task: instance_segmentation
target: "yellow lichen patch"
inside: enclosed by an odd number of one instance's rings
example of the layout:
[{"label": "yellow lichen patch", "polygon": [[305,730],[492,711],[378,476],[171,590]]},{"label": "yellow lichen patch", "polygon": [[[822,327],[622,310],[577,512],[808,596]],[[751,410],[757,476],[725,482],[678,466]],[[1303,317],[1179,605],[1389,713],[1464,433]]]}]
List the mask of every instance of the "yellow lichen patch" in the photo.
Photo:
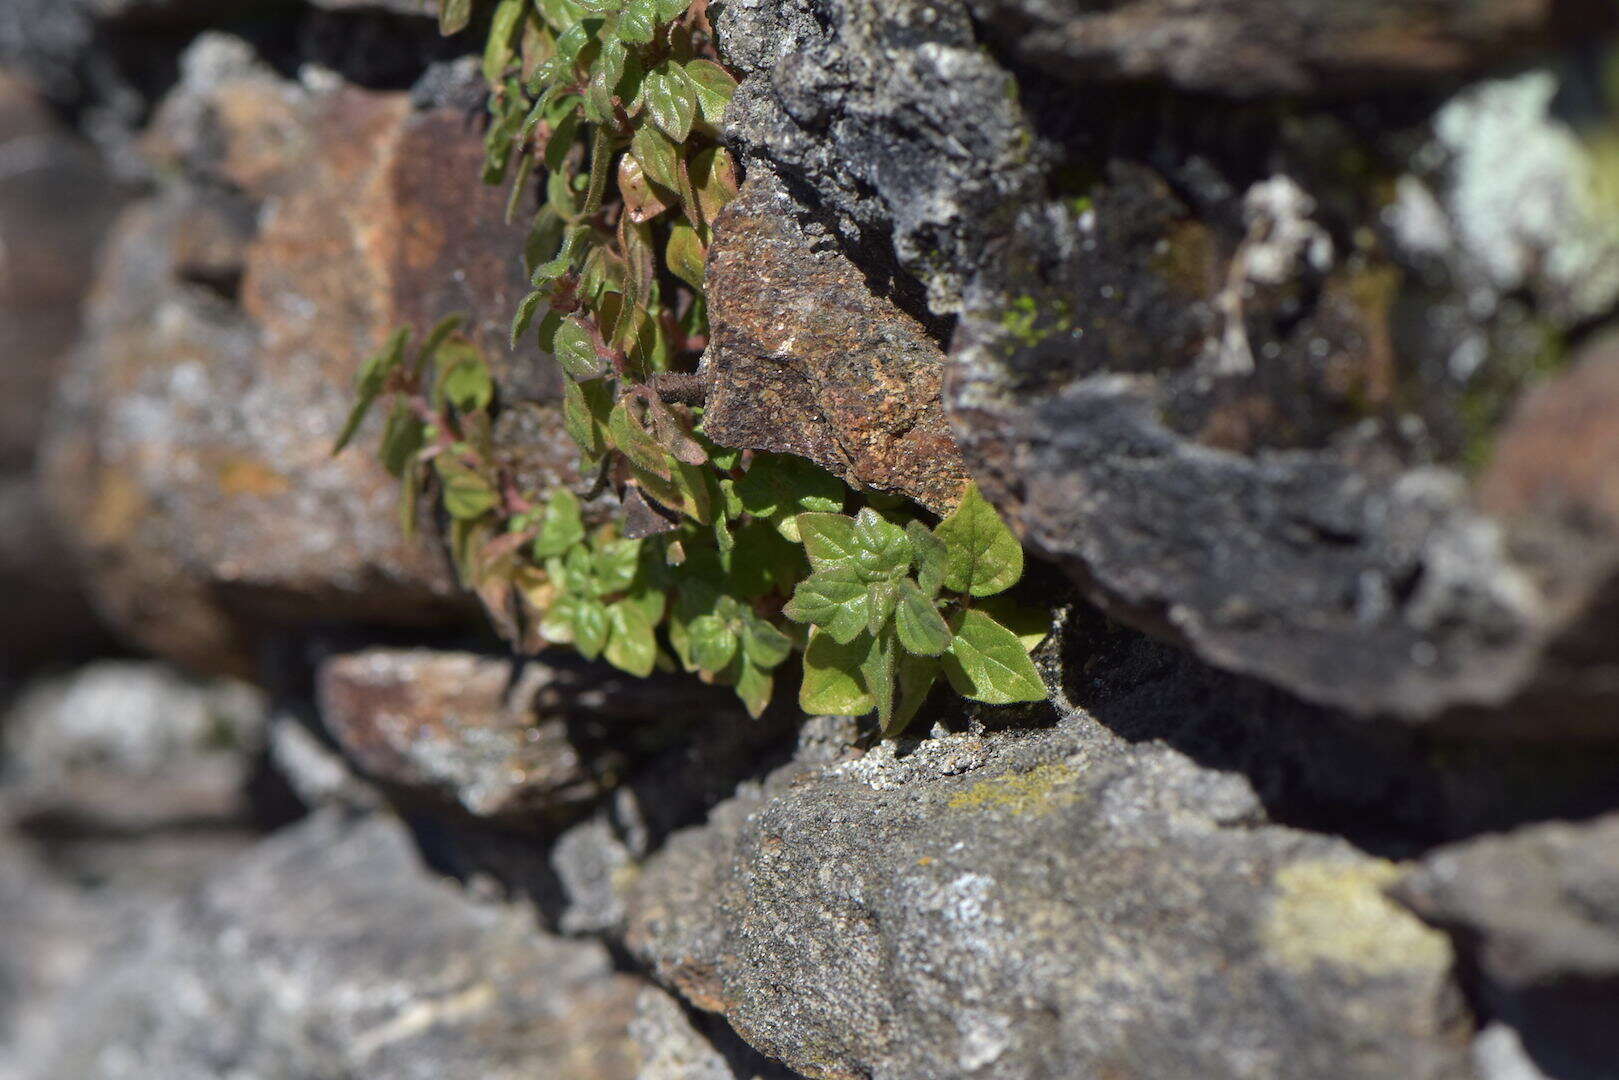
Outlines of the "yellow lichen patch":
[{"label": "yellow lichen patch", "polygon": [[245,495],[264,496],[280,494],[290,490],[290,484],[287,478],[277,471],[260,462],[245,458],[230,461],[219,470],[219,487],[226,495]]},{"label": "yellow lichen patch", "polygon": [[1261,932],[1266,950],[1289,969],[1305,970],[1322,961],[1366,975],[1444,968],[1452,961],[1449,940],[1388,899],[1381,889],[1403,873],[1399,866],[1381,859],[1361,862],[1304,861],[1285,866],[1276,876],[1277,893]]},{"label": "yellow lichen patch", "polygon": [[982,781],[950,798],[948,805],[951,809],[983,810],[1000,809],[1017,815],[1042,814],[1077,801],[1078,795],[1071,791],[1057,790],[1059,786],[1072,781],[1078,773],[1064,762],[1039,766],[1027,772],[1008,774]]}]

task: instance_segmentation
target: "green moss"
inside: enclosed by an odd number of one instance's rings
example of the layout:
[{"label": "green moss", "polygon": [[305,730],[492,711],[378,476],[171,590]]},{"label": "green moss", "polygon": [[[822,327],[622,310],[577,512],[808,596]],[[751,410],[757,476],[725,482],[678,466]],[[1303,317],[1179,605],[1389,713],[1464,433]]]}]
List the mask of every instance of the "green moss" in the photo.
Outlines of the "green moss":
[{"label": "green moss", "polygon": [[982,781],[951,797],[947,805],[955,810],[1000,810],[1019,816],[1045,814],[1056,808],[1072,804],[1078,800],[1078,794],[1060,788],[1077,778],[1077,771],[1065,762],[1039,766],[1026,772],[1008,774]]}]

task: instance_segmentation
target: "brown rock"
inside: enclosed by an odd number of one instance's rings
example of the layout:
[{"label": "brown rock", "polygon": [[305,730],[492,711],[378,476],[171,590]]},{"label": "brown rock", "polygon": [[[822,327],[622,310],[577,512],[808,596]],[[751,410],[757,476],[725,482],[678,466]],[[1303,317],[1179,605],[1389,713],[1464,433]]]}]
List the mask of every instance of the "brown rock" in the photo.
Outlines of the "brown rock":
[{"label": "brown rock", "polygon": [[1336,93],[1442,78],[1476,69],[1545,35],[1552,5],[1546,0],[1449,0],[1417,6],[1396,0],[1348,3],[1331,0],[1252,0],[1211,4],[1188,4],[1173,0],[1119,0],[1103,4],[1061,0],[969,0],[988,36],[1007,42],[1016,56],[1070,82],[1092,83],[1099,80],[1164,81],[1181,89],[1244,97],[1280,93]]},{"label": "brown rock", "polygon": [[[406,95],[286,82],[255,63],[238,41],[210,34],[187,55],[186,79],[162,109],[147,145],[182,172],[157,198],[125,214],[98,283],[89,336],[56,427],[52,474],[63,516],[88,556],[100,605],[118,626],[145,647],[200,667],[241,670],[262,630],[334,620],[419,625],[464,619],[468,610],[441,554],[424,541],[406,541],[397,522],[398,484],[373,458],[381,417],[374,416],[351,451],[334,458],[330,448],[352,401],[352,382],[361,362],[401,325],[423,332],[443,315],[462,310],[482,345],[510,368],[501,338],[521,281],[521,231],[505,229],[503,194],[477,183],[481,141],[452,110],[412,113]],[[528,364],[526,378],[542,392],[551,369]]]},{"label": "brown rock", "polygon": [[938,402],[943,354],[921,325],[888,299],[874,294],[856,266],[839,250],[828,229],[794,201],[765,169],[749,176],[739,197],[717,217],[707,276],[712,342],[704,362],[713,388],[706,406],[705,431],[721,445],[798,454],[810,459],[859,487],[903,494],[938,512],[952,508],[968,478]]}]

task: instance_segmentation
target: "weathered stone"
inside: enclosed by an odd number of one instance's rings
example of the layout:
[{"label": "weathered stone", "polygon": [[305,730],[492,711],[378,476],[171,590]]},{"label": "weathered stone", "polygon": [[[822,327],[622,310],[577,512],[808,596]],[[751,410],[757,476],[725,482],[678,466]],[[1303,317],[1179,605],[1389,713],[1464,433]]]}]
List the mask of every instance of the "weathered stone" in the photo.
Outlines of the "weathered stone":
[{"label": "weathered stone", "polygon": [[809,1077],[1062,1077],[1078,1075],[1252,1077],[1289,1075],[1465,1077],[1470,1028],[1451,977],[1449,945],[1383,898],[1380,888],[1399,871],[1338,841],[1267,824],[1253,791],[1238,777],[1203,769],[1163,746],[1126,744],[1078,715],[1044,731],[934,738],[899,756],[890,743],[834,765],[791,768],[718,809],[707,826],[677,836],[651,860],[635,892],[628,943],[668,983],[701,1008],[719,1011],[751,1044]]},{"label": "weathered stone", "polygon": [[636,1014],[628,1028],[642,1054],[642,1064],[636,1080],[740,1080],[724,1058],[693,1026],[677,1002],[659,989],[649,986],[642,990],[636,1001]]},{"label": "weathered stone", "polygon": [[[1485,172],[1477,162],[1435,174],[1445,199],[1429,201],[1426,227],[1412,206],[1390,213],[1397,249],[1338,251],[1327,222],[1383,212],[1362,198],[1325,198],[1349,179],[1298,158],[1311,190],[1283,172],[1236,194],[1207,159],[1169,165],[1181,182],[1173,189],[1157,168],[1116,160],[1080,204],[1030,207],[984,266],[956,335],[946,379],[946,408],[969,466],[1034,550],[1061,563],[1110,613],[1190,645],[1207,659],[1341,709],[1516,736],[1616,736],[1612,636],[1590,633],[1611,609],[1614,533],[1483,514],[1464,474],[1487,458],[1515,399],[1562,360],[1546,356],[1564,330],[1619,297],[1606,283],[1614,234],[1568,203],[1595,166],[1573,153],[1541,158],[1537,180],[1495,169],[1502,188],[1550,210],[1496,221],[1512,240],[1484,240]],[[1543,137],[1567,150],[1572,137],[1535,102]],[[1457,127],[1444,107],[1423,144]],[[1578,291],[1566,287],[1564,263],[1587,268]],[[1300,153],[1298,146],[1276,133],[1278,153]]]},{"label": "weathered stone", "polygon": [[872,294],[862,274],[839,249],[827,224],[793,201],[782,184],[766,170],[749,176],[741,193],[716,219],[706,278],[712,339],[703,368],[712,385],[704,415],[704,430],[720,445],[795,454],[809,458],[860,488],[903,494],[941,513],[954,507],[967,478],[938,402],[943,353],[920,325],[890,301]]},{"label": "weathered stone", "polygon": [[402,825],[383,817],[352,819],[329,810],[259,846],[182,903],[153,912],[121,948],[103,953],[77,989],[62,999],[51,1052],[37,1056],[31,1077],[80,1077],[91,1080],[161,1076],[178,1080],[203,1080],[225,1074],[276,1077],[436,1078],[458,1076],[608,1080],[635,1076],[639,1055],[627,1032],[640,984],[614,971],[602,946],[547,937],[524,908],[474,900],[459,885],[426,872]]},{"label": "weathered stone", "polygon": [[745,76],[726,116],[726,132],[750,168],[772,168],[801,199],[827,211],[834,234],[870,279],[876,294],[893,298],[914,316],[955,311],[985,244],[1003,228],[1008,208],[1034,195],[1040,183],[1032,134],[1018,103],[1016,83],[980,46],[961,0],[786,0],[733,0],[717,7],[716,30],[722,57]]},{"label": "weathered stone", "polygon": [[401,792],[504,824],[543,827],[578,814],[644,764],[689,737],[709,744],[711,759],[718,745],[730,743],[745,759],[757,738],[768,738],[776,729],[748,720],[732,696],[689,679],[666,676],[639,681],[602,666],[564,659],[515,662],[467,653],[374,649],[331,659],[321,669],[319,697],[323,722],[364,774]]},{"label": "weathered stone", "polygon": [[1619,1009],[1619,818],[1611,815],[1586,824],[1550,823],[1461,843],[1435,852],[1393,890],[1395,896],[1429,921],[1451,932],[1464,956],[1482,976],[1486,1008],[1514,1031],[1524,1053],[1549,1076],[1612,1077],[1619,1058],[1619,1040],[1610,1021]]},{"label": "weathered stone", "polygon": [[34,827],[117,833],[153,832],[166,828],[243,827],[251,820],[247,781],[265,738],[266,704],[260,692],[229,679],[197,683],[159,664],[103,660],[62,676],[34,682],[15,702],[4,722],[5,802],[11,816],[34,820]]},{"label": "weathered stone", "polygon": [[[497,367],[514,363],[503,343],[510,310],[522,288],[521,233],[504,228],[504,196],[468,181],[482,156],[478,137],[450,110],[411,113],[405,94],[369,93],[314,79],[311,88],[282,80],[255,62],[241,42],[207,36],[188,54],[183,84],[164,105],[148,145],[187,177],[126,215],[103,269],[85,345],[56,427],[53,479],[62,514],[86,551],[100,605],[122,630],[150,649],[202,667],[243,669],[264,627],[294,627],[338,617],[356,623],[432,624],[463,619],[467,610],[443,558],[429,543],[404,539],[397,520],[398,486],[370,451],[382,418],[372,418],[354,449],[334,459],[329,451],[351,402],[353,376],[364,359],[399,325],[423,332],[442,315],[459,309]],[[554,383],[554,369],[525,358],[520,365],[528,384]]]},{"label": "weathered stone", "polygon": [[1548,29],[1552,5],[1548,0],[1447,0],[1418,7],[1395,0],[1343,4],[1332,0],[1243,0],[1215,5],[1178,3],[1173,0],[1122,0],[1101,4],[1070,0],[970,0],[975,16],[990,38],[1017,58],[1065,81],[1088,85],[1122,80],[1164,82],[1182,90],[1245,97],[1266,94],[1323,94],[1333,96],[1456,77],[1536,43]]}]

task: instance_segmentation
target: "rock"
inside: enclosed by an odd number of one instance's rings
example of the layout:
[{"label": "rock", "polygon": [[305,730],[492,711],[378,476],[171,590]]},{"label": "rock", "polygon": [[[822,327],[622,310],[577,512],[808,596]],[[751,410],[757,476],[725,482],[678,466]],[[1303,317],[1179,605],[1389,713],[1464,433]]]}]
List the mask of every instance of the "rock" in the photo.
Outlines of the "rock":
[{"label": "rock", "polygon": [[[374,649],[330,659],[321,669],[319,695],[322,721],[361,772],[402,795],[510,826],[543,827],[574,817],[660,755],[697,755],[688,765],[710,770],[717,785],[751,763],[759,745],[776,736],[777,726],[748,720],[733,697],[686,678],[667,676],[642,681],[584,661],[506,660],[467,653]],[[708,785],[686,786],[690,799]]]},{"label": "rock", "polygon": [[1392,0],[1346,5],[1327,0],[1245,0],[1213,6],[1180,4],[1170,0],[1124,0],[1100,5],[1072,0],[971,0],[974,15],[989,37],[1013,56],[1064,82],[1088,85],[1118,81],[1166,83],[1180,90],[1242,97],[1283,94],[1341,95],[1437,81],[1480,68],[1545,37],[1553,6],[1546,0],[1446,0],[1420,9]]},{"label": "rock", "polygon": [[936,737],[898,752],[890,742],[834,765],[792,767],[717,809],[707,826],[678,835],[650,861],[633,894],[628,944],[660,977],[699,1007],[720,1012],[750,1044],[808,1076],[933,1077],[1182,1076],[1466,1077],[1470,1026],[1451,976],[1450,946],[1382,897],[1399,868],[1331,839],[1267,823],[1252,789],[1239,777],[1207,770],[1161,745],[1124,743],[1081,715],[1044,730]]},{"label": "rock", "polygon": [[387,817],[351,818],[326,810],[263,844],[181,903],[155,911],[119,949],[103,953],[86,979],[62,1000],[52,1052],[41,1055],[32,1076],[102,1079],[160,1076],[196,1080],[227,1074],[284,1077],[429,1078],[460,1076],[610,1080],[635,1076],[639,1055],[627,1032],[640,985],[614,971],[602,946],[550,938],[536,928],[531,914],[519,906],[480,901],[423,868],[403,826]]},{"label": "rock", "polygon": [[[520,233],[504,228],[504,196],[469,181],[482,155],[478,137],[450,110],[411,113],[405,93],[371,93],[315,79],[311,88],[279,79],[235,40],[211,34],[188,52],[183,83],[165,103],[148,142],[154,155],[183,171],[156,199],[126,213],[101,273],[87,341],[67,387],[52,446],[52,488],[65,521],[85,551],[99,605],[119,628],[145,647],[205,669],[246,670],[263,634],[340,618],[360,624],[435,625],[463,621],[469,611],[442,555],[424,541],[406,541],[397,522],[398,485],[373,458],[381,417],[372,418],[354,449],[334,459],[330,448],[350,405],[353,377],[366,356],[398,326],[427,327],[452,310],[463,310],[497,366],[513,363],[503,344],[509,311],[522,288]],[[523,361],[529,384],[544,384],[549,367]]]},{"label": "rock", "polygon": [[[1117,159],[1081,201],[1028,207],[975,281],[945,375],[946,410],[969,467],[1034,552],[1058,562],[1112,615],[1191,646],[1201,657],[1358,716],[1392,716],[1462,732],[1527,737],[1614,738],[1613,639],[1590,631],[1611,607],[1613,530],[1511,520],[1482,503],[1470,480],[1509,435],[1512,407],[1529,387],[1570,363],[1557,351],[1564,332],[1618,297],[1606,283],[1612,233],[1572,202],[1594,162],[1572,153],[1569,130],[1545,114],[1544,84],[1530,79],[1503,121],[1525,145],[1556,145],[1536,169],[1485,169],[1500,135],[1481,123],[1462,136],[1451,111],[1502,96],[1467,91],[1416,133],[1411,160],[1445,160],[1445,137],[1471,148],[1437,182],[1445,196],[1389,211],[1394,243],[1345,251],[1335,239],[1357,220],[1372,229],[1384,214],[1339,170],[1307,163],[1309,141],[1274,131],[1274,151],[1298,164],[1240,192],[1221,175],[1220,158],[1159,159],[1163,168]],[[1505,240],[1484,238],[1485,174],[1497,177],[1501,202],[1543,206],[1503,219]],[[1587,268],[1576,291],[1556,282],[1562,258]],[[1348,154],[1356,140],[1343,131],[1320,140]]]},{"label": "rock", "polygon": [[1482,975],[1485,1008],[1507,1025],[1532,1063],[1550,1076],[1612,1077],[1619,1058],[1619,1041],[1609,1020],[1619,1008],[1619,816],[1611,815],[1585,824],[1551,823],[1459,843],[1432,853],[1394,889],[1394,895],[1425,919],[1453,934],[1462,957]]},{"label": "rock", "polygon": [[92,663],[69,674],[36,681],[14,702],[4,723],[5,803],[12,816],[32,823],[32,828],[118,834],[153,833],[172,828],[244,828],[253,818],[247,786],[265,737],[268,706],[258,690],[230,680],[194,681],[156,663],[108,660]]},{"label": "rock", "polygon": [[712,340],[703,365],[712,385],[704,415],[704,430],[720,445],[795,454],[811,459],[857,487],[901,494],[942,513],[954,507],[967,478],[939,405],[939,384],[944,355],[919,324],[888,300],[872,294],[859,270],[839,249],[828,226],[793,199],[768,171],[749,176],[740,195],[716,218],[706,280]]},{"label": "rock", "polygon": [[955,311],[986,241],[1003,230],[1008,209],[1035,195],[1040,184],[1032,133],[1019,105],[1016,83],[982,48],[961,0],[788,0],[735,0],[718,7],[715,31],[723,59],[746,76],[726,114],[726,134],[750,168],[772,168],[802,200],[827,212],[835,235],[882,296],[890,297],[917,319]]},{"label": "rock", "polygon": [[724,1058],[694,1027],[677,1002],[657,988],[649,986],[642,990],[636,1000],[636,1014],[628,1030],[642,1053],[642,1064],[636,1080],[740,1080]]}]

